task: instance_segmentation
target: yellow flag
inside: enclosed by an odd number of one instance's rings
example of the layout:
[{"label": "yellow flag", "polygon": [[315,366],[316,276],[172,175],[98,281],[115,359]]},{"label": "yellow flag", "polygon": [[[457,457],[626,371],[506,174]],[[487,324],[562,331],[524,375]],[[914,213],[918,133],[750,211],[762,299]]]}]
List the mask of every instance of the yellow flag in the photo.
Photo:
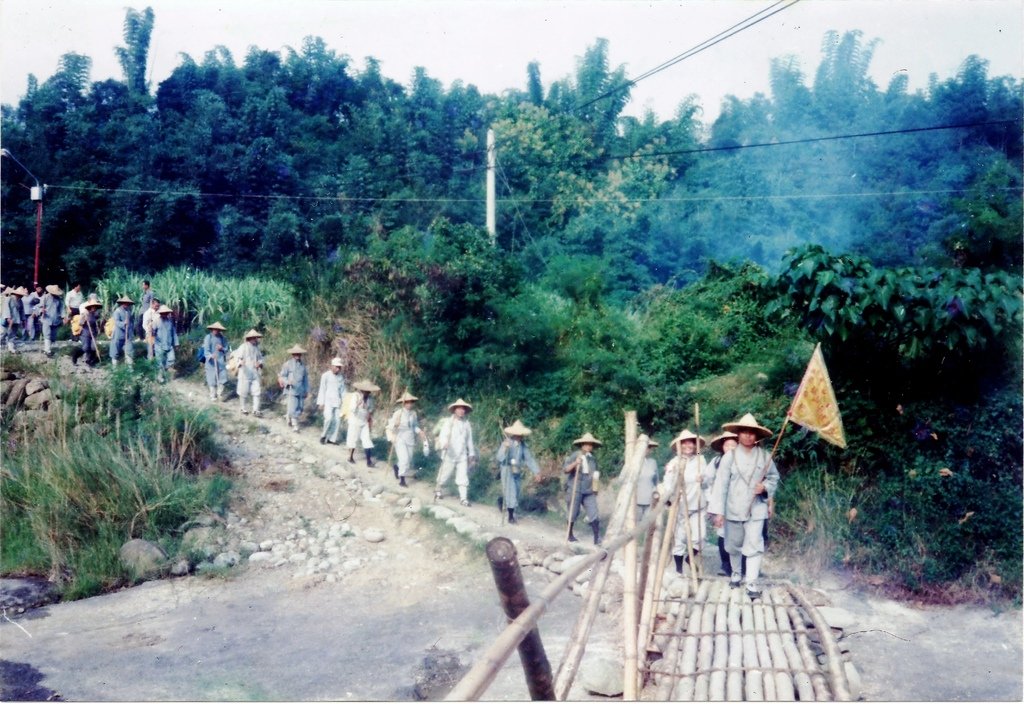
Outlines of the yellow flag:
[{"label": "yellow flag", "polygon": [[840,412],[820,348],[820,342],[815,349],[790,408],[789,415],[790,420],[817,433],[825,440],[845,449],[846,445]]}]

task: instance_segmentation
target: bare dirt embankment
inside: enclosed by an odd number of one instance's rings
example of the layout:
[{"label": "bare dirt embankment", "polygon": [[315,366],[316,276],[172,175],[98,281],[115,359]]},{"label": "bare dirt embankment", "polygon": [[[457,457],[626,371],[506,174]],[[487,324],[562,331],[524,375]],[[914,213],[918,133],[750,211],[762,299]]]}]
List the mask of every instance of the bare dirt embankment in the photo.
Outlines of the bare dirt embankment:
[{"label": "bare dirt embankment", "polygon": [[[231,451],[239,496],[223,528],[221,549],[264,554],[217,576],[193,576],[149,582],[134,588],[74,603],[49,605],[0,622],[3,699],[12,699],[20,682],[34,698],[53,695],[69,700],[376,700],[440,698],[499,632],[505,623],[482,551],[450,526],[413,510],[431,503],[431,487],[418,482],[401,492],[386,467],[349,466],[343,449],[318,444],[316,428],[290,433],[274,407],[259,421],[241,417],[234,402],[217,406],[220,428]],[[1020,611],[998,613],[978,607],[913,607],[860,592],[835,573],[801,581],[820,590],[847,622],[842,639],[862,675],[862,696],[870,700],[1022,700],[1022,639]],[[522,553],[548,554],[565,548],[560,531],[530,516],[515,526],[502,525],[494,506],[459,507],[450,499],[445,503],[461,518],[516,540]],[[556,601],[539,628],[549,657],[557,666],[581,601],[568,591]],[[486,696],[495,699],[529,698],[515,654]],[[587,654],[617,654],[620,626],[602,616]],[[524,574],[531,595],[541,592],[551,575],[538,567],[525,567]],[[182,380],[174,386],[195,405],[207,405],[203,387]],[[793,570],[769,558],[769,577],[792,577]],[[572,698],[593,698],[577,687]]]}]

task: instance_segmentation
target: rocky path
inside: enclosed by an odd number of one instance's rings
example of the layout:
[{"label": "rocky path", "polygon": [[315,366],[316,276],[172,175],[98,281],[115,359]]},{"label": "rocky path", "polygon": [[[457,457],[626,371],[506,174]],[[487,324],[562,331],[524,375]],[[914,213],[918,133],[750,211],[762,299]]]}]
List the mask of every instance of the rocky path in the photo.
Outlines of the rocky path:
[{"label": "rocky path", "polygon": [[[261,420],[240,415],[236,402],[210,404],[201,385],[182,379],[171,387],[195,407],[213,407],[234,471],[237,496],[227,517],[193,528],[194,548],[207,558],[208,567],[188,576],[150,582],[123,591],[73,603],[51,605],[18,615],[6,609],[0,627],[0,699],[61,697],[70,700],[404,700],[441,698],[505,625],[480,544],[496,534],[516,541],[530,594],[543,590],[571,552],[553,524],[528,516],[515,526],[503,525],[495,507],[432,501],[432,486],[418,481],[401,490],[388,468],[348,464],[344,449],[318,444],[318,427],[291,433],[273,405]],[[768,576],[790,578],[816,588],[861,675],[861,696],[868,700],[1022,700],[1021,612],[998,613],[978,607],[921,608],[867,595],[836,574],[802,575],[798,567],[776,558],[767,563]],[[621,598],[613,564],[612,587],[583,664],[621,658],[616,600]],[[540,631],[553,666],[558,664],[581,601],[568,593],[556,600],[541,622]],[[487,695],[494,699],[528,699],[517,656],[513,655]],[[596,698],[579,685],[570,693],[573,699]],[[0,585],[4,605],[19,584]]]}]

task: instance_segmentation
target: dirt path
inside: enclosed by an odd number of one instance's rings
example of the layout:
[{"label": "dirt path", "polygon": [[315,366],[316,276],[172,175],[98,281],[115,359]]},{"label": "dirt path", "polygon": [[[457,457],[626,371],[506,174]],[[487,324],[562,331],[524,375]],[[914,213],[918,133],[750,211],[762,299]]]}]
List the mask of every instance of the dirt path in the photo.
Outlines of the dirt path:
[{"label": "dirt path", "polygon": [[[12,682],[31,682],[35,699],[48,691],[69,700],[404,700],[441,697],[500,631],[505,622],[480,548],[445,525],[405,506],[407,500],[430,506],[433,487],[415,482],[402,492],[386,467],[349,466],[342,448],[319,445],[316,427],[291,434],[273,405],[259,421],[239,415],[236,401],[214,406],[235,469],[238,498],[227,521],[227,547],[249,542],[270,556],[265,562],[242,565],[221,576],[161,580],[97,598],[45,607],[0,623],[3,699],[12,699]],[[977,607],[916,608],[861,593],[836,574],[826,574],[811,583],[848,621],[841,644],[848,648],[863,678],[862,695],[867,700],[1022,700],[1021,612],[994,613]],[[516,526],[503,525],[494,506],[462,507],[449,498],[444,504],[460,516],[517,541],[521,553],[566,550],[560,533],[547,523],[527,516]],[[558,598],[541,623],[541,634],[552,665],[557,666],[582,600],[568,593]],[[489,699],[529,698],[515,654],[487,694]],[[587,656],[618,655],[619,624],[601,617]],[[172,387],[197,407],[209,405],[202,385],[180,380]],[[539,568],[525,567],[523,573],[532,596],[548,585],[550,576]],[[794,577],[792,568],[768,557],[768,577]],[[385,535],[380,543],[366,538],[373,530]],[[594,698],[575,687],[570,698]]]}]

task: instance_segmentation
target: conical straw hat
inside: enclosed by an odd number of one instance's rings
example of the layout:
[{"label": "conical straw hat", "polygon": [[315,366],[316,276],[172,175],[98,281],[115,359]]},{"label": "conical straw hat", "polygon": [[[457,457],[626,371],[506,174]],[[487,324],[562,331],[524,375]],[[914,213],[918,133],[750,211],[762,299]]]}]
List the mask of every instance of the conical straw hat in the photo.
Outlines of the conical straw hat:
[{"label": "conical straw hat", "polygon": [[505,428],[504,429],[505,434],[512,436],[517,436],[524,437],[532,434],[532,430],[523,425],[521,421],[517,419],[512,425]]},{"label": "conical straw hat", "polygon": [[696,435],[688,429],[684,429],[679,435],[670,442],[670,447],[676,448],[677,445],[687,440],[692,440],[696,442],[698,450],[702,450],[705,446],[707,444],[705,438]]},{"label": "conical straw hat", "polygon": [[90,300],[86,302],[81,306],[84,308],[98,308],[102,307],[102,303],[97,300],[90,299]]},{"label": "conical straw hat", "polygon": [[56,285],[49,285],[45,287],[46,291],[55,296],[62,296],[64,292]]},{"label": "conical straw hat", "polygon": [[722,449],[725,441],[729,439],[736,439],[737,435],[733,432],[725,431],[711,440],[709,443],[712,449],[719,453],[722,453]]},{"label": "conical straw hat", "polygon": [[573,441],[573,446],[578,446],[584,444],[591,444],[595,446],[601,446],[604,444],[602,442],[593,437],[591,433],[587,432],[582,436]]},{"label": "conical straw hat", "polygon": [[407,389],[400,398],[396,402],[397,405],[403,404],[408,401],[412,401],[414,402],[418,400],[418,397],[414,396]]},{"label": "conical straw hat", "polygon": [[117,299],[117,303],[120,304],[126,303],[129,304],[134,305],[134,301],[126,295],[125,295]]},{"label": "conical straw hat", "polygon": [[172,309],[166,305],[161,305],[158,310],[157,309],[158,314],[166,314],[173,313]]},{"label": "conical straw hat", "polygon": [[210,325],[206,326],[206,329],[211,330],[225,331],[226,329],[219,321],[213,323]]},{"label": "conical straw hat", "polygon": [[290,354],[298,354],[303,355],[307,353],[306,349],[297,344],[295,344],[290,348],[286,351]]},{"label": "conical straw hat", "polygon": [[753,432],[757,435],[759,440],[769,437],[774,434],[771,430],[759,424],[751,413],[746,413],[740,420],[730,423],[726,423],[722,425],[722,429],[733,432],[738,433],[742,430],[749,430]]},{"label": "conical straw hat", "polygon": [[264,336],[256,330],[252,329],[246,333],[243,338],[247,340],[253,338],[261,338]]},{"label": "conical straw hat", "polygon": [[380,387],[368,380],[361,380],[353,383],[353,388],[359,391],[374,393],[380,392]]},{"label": "conical straw hat", "polygon": [[461,406],[465,408],[469,411],[473,408],[471,404],[468,403],[461,398],[459,398],[454,402],[450,404],[446,407],[450,410],[454,410],[456,407]]}]

